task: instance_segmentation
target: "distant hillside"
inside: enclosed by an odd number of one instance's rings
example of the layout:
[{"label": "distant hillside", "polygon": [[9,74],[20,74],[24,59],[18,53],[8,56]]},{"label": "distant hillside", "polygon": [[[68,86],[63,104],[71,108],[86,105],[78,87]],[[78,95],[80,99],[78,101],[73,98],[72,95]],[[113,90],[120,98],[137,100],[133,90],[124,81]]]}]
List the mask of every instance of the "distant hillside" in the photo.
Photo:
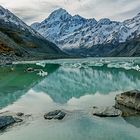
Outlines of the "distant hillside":
[{"label": "distant hillside", "polygon": [[65,54],[54,44],[48,41],[38,33],[28,26],[22,21],[17,17],[9,11],[0,6],[0,62],[3,61],[23,60],[45,59],[57,58],[66,57],[66,54]]}]

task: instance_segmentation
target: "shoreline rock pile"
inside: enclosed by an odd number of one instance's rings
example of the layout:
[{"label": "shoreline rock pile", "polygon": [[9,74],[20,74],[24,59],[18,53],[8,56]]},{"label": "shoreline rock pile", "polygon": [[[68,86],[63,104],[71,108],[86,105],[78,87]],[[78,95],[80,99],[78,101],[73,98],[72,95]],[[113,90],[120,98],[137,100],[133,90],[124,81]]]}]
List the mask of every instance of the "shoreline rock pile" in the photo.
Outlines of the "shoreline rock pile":
[{"label": "shoreline rock pile", "polygon": [[115,104],[115,108],[116,108],[122,111],[122,115],[123,117],[132,116],[140,115],[140,91],[136,90],[131,90],[133,91],[129,91],[116,95],[115,99],[116,103]]},{"label": "shoreline rock pile", "polygon": [[128,108],[133,109],[139,111],[140,111],[140,91],[136,90],[131,90],[133,91],[128,91],[118,95],[115,97],[116,104],[118,104],[128,107]]},{"label": "shoreline rock pile", "polygon": [[[98,107],[94,106],[92,112],[93,115],[99,117],[124,117],[124,120],[126,116],[127,117],[139,115],[140,117],[140,91],[136,90],[131,90],[133,91],[129,91],[116,95],[115,99],[116,103],[115,106],[111,107]],[[15,114],[15,113],[6,112],[4,113],[0,113],[0,131],[5,130],[6,128],[11,126],[17,123],[23,122],[24,121],[26,117],[30,117],[32,115],[24,115],[24,113],[20,112]],[[55,110],[44,114],[44,119],[47,120],[63,120],[67,114],[66,111],[60,110]]]}]

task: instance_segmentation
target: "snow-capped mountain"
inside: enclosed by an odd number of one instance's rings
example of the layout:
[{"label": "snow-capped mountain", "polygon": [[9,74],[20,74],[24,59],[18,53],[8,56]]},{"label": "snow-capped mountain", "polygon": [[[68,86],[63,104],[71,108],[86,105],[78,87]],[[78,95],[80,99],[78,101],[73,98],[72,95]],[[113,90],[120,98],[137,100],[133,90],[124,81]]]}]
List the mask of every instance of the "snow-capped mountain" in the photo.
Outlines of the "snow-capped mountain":
[{"label": "snow-capped mountain", "polygon": [[140,13],[138,13],[134,18],[126,20],[123,22],[125,26],[129,28],[129,31],[131,35],[130,38],[138,37],[140,34]]},{"label": "snow-capped mountain", "polygon": [[78,15],[72,16],[65,10],[61,8],[57,10],[56,10],[52,13],[51,13],[49,17],[40,23],[35,23],[30,26],[35,29],[37,31],[47,39],[53,42],[62,49],[67,50],[83,48],[90,48],[96,45],[115,44],[124,42],[137,36],[140,34],[140,14],[139,14],[135,17],[132,19],[127,20],[123,22],[112,21],[109,19],[105,18],[98,21],[94,19],[86,19]]}]

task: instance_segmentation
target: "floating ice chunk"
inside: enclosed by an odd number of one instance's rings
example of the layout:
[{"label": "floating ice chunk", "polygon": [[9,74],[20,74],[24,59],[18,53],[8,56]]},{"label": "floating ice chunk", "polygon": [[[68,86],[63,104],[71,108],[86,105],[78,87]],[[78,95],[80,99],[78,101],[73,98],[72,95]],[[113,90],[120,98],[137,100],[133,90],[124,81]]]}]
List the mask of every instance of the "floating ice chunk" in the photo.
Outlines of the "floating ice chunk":
[{"label": "floating ice chunk", "polygon": [[106,66],[109,68],[119,68],[117,69],[121,68],[127,70],[133,70],[140,71],[140,69],[139,65],[134,65],[134,63],[111,63]]},{"label": "floating ice chunk", "polygon": [[93,66],[98,67],[102,67],[104,64],[100,62],[93,62],[95,63],[92,62],[87,65],[89,66]]},{"label": "floating ice chunk", "polygon": [[46,63],[38,62],[37,61],[36,65],[44,67],[46,66]]},{"label": "floating ice chunk", "polygon": [[48,73],[42,70],[40,70],[38,74],[37,72],[38,75],[43,77],[48,75]]}]

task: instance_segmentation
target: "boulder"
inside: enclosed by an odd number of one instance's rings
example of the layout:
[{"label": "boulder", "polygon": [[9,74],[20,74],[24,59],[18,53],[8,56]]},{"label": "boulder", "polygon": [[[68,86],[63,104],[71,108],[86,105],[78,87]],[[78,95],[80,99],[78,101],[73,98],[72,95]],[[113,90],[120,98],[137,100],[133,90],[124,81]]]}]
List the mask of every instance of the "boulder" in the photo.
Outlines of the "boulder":
[{"label": "boulder", "polygon": [[14,118],[17,124],[18,123],[23,122],[23,120],[17,117],[14,117]]},{"label": "boulder", "polygon": [[118,96],[117,94],[115,98],[116,104],[115,106],[120,105],[122,105],[131,109],[133,109],[139,111],[140,111],[140,91],[136,90],[131,90],[133,91],[129,91],[119,94]]},{"label": "boulder", "polygon": [[24,116],[24,113],[20,112],[19,111],[16,115],[20,117]]},{"label": "boulder", "polygon": [[119,104],[116,103],[115,106],[115,108],[119,109],[119,111],[120,109],[122,113],[121,116],[124,117],[137,116],[139,116],[140,114],[140,112],[136,110],[129,108],[123,105]]},{"label": "boulder", "polygon": [[113,107],[93,107],[93,115],[100,117],[117,117],[121,115],[121,111],[117,109],[116,109]]},{"label": "boulder", "polygon": [[66,113],[60,110],[56,110],[45,114],[44,117],[44,118],[49,120],[54,119],[61,120],[65,117]]},{"label": "boulder", "polygon": [[17,122],[16,121],[12,116],[0,116],[0,130],[4,129],[9,126]]},{"label": "boulder", "polygon": [[34,69],[30,67],[26,69],[26,72],[34,72]]}]

